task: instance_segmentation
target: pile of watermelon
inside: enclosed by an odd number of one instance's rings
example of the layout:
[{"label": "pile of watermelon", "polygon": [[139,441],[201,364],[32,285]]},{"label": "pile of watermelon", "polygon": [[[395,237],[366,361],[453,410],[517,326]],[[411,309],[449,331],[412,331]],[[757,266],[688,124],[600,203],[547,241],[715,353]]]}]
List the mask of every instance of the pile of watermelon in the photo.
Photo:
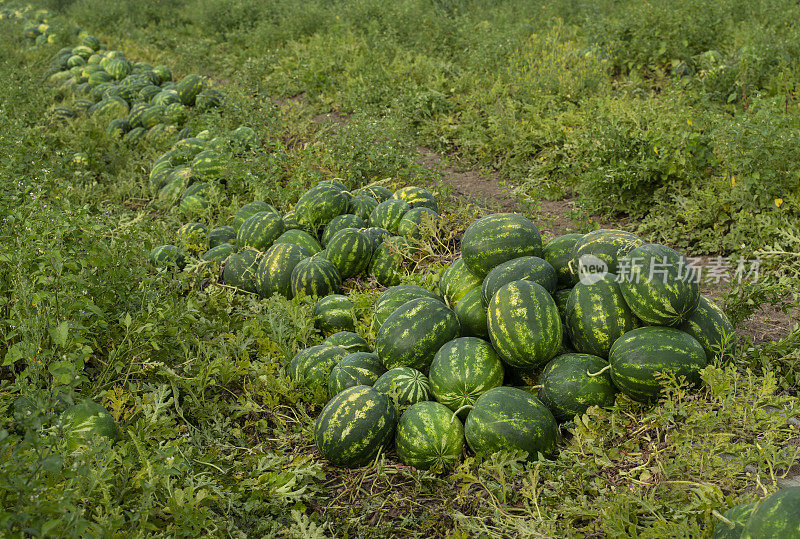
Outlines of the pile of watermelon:
[{"label": "pile of watermelon", "polygon": [[54,42],[53,28],[50,23],[52,13],[45,9],[36,9],[32,4],[20,5],[10,4],[0,9],[0,20],[16,20],[20,21],[25,25],[22,32],[25,41],[31,45],[37,46]]},{"label": "pile of watermelon", "polygon": [[45,76],[47,81],[57,87],[57,94],[64,101],[52,110],[53,117],[67,121],[85,114],[108,122],[106,130],[110,137],[120,139],[129,144],[134,144],[144,140],[164,139],[169,137],[184,138],[189,136],[188,128],[182,129],[192,108],[201,112],[219,105],[223,98],[222,93],[208,86],[208,81],[196,74],[190,74],[175,82],[171,71],[166,65],[153,66],[145,62],[132,62],[119,50],[104,50],[96,37],[83,32],[79,36],[79,46],[62,48],[55,55]]},{"label": "pile of watermelon", "polygon": [[320,453],[333,464],[348,467],[364,465],[393,443],[401,463],[423,469],[446,470],[460,461],[466,447],[480,457],[499,451],[521,451],[531,460],[555,453],[559,423],[571,420],[593,406],[612,406],[619,393],[644,404],[658,401],[666,374],[693,387],[700,385],[700,370],[712,361],[727,360],[733,352],[733,327],[721,309],[701,294],[685,258],[667,246],[645,243],[630,232],[606,230],[560,236],[543,245],[538,228],[521,214],[493,214],[475,221],[462,236],[461,256],[441,272],[438,293],[411,285],[390,286],[376,299],[372,323],[378,328],[373,349],[353,331],[352,308],[342,295],[331,302],[332,315],[318,312],[327,322],[320,328],[333,333],[323,344],[300,351],[291,362],[288,375],[306,388],[315,403],[326,403],[315,425],[315,440]]}]

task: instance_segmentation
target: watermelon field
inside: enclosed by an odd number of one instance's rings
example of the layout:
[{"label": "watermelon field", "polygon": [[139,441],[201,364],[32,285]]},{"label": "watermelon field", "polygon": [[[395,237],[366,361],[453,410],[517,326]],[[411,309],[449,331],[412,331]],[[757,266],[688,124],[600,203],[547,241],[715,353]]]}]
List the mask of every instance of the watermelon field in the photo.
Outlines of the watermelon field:
[{"label": "watermelon field", "polygon": [[0,0],[0,537],[637,537],[800,538],[800,5],[794,0],[541,1],[507,0],[119,0]]}]

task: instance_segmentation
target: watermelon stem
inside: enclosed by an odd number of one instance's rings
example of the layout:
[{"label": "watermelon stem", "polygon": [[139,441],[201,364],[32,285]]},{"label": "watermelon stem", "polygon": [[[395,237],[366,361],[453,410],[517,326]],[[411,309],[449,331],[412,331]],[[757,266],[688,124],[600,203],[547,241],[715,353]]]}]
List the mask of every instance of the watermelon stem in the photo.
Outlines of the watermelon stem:
[{"label": "watermelon stem", "polygon": [[712,510],[712,515],[726,524],[732,527],[736,524],[725,517],[716,510]]},{"label": "watermelon stem", "polygon": [[541,385],[534,385],[529,388],[531,389],[542,389],[544,386],[540,384]]},{"label": "watermelon stem", "polygon": [[611,363],[600,370],[594,373],[591,373],[587,368],[587,375],[591,377],[595,377],[598,376],[608,370],[611,369]]},{"label": "watermelon stem", "polygon": [[456,410],[453,414],[451,418],[451,423],[457,417],[460,412],[466,409],[473,410],[475,406],[471,405],[467,404],[467,405],[462,406]]}]

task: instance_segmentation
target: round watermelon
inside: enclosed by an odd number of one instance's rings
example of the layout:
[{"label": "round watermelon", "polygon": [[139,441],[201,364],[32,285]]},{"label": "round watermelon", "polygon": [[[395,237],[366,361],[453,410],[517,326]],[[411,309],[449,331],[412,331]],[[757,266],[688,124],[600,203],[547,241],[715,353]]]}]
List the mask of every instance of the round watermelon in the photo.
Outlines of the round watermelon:
[{"label": "round watermelon", "polygon": [[376,390],[391,397],[399,409],[423,401],[433,400],[433,396],[428,378],[419,370],[408,367],[395,367],[379,377],[372,387]]},{"label": "round watermelon", "polygon": [[620,288],[627,304],[636,316],[646,323],[652,325],[677,326],[686,321],[698,307],[700,295],[699,285],[690,270],[688,261],[680,254],[668,247],[656,244],[645,244],[634,249],[626,256],[620,259],[620,264],[626,266],[627,270],[620,276]]},{"label": "round watermelon", "polygon": [[408,186],[398,190],[390,197],[393,198],[405,201],[411,208],[417,208],[422,207],[427,208],[438,214],[439,209],[434,196],[428,191],[423,188],[412,186]]},{"label": "round watermelon", "polygon": [[472,273],[466,265],[460,256],[449,266],[443,269],[440,275],[439,288],[440,293],[450,307],[456,306],[459,300],[468,292],[476,288],[480,288],[482,282],[482,278]]},{"label": "round watermelon", "polygon": [[256,293],[255,276],[260,260],[261,253],[252,249],[245,249],[228,257],[223,270],[222,281],[228,285],[252,293]]},{"label": "round watermelon", "polygon": [[343,214],[335,217],[327,224],[321,238],[323,246],[327,246],[331,238],[340,231],[349,228],[361,229],[366,227],[366,223],[358,216],[351,214]]},{"label": "round watermelon", "polygon": [[274,207],[268,203],[256,201],[243,205],[234,215],[232,225],[234,229],[238,231],[239,227],[250,217],[258,213],[267,212],[278,213]]},{"label": "round watermelon", "polygon": [[554,268],[542,258],[531,256],[525,256],[502,263],[492,269],[483,280],[481,286],[483,304],[487,305],[496,292],[504,285],[514,281],[523,280],[537,283],[541,285],[551,294],[556,290],[557,282],[557,276]]},{"label": "round watermelon", "polygon": [[107,409],[101,405],[89,400],[70,406],[60,415],[60,421],[64,428],[64,436],[68,450],[72,452],[93,442],[104,441],[109,444],[115,443],[120,437],[116,422]]},{"label": "round watermelon", "polygon": [[632,399],[643,402],[655,401],[660,395],[662,384],[656,373],[672,373],[677,377],[682,377],[695,387],[701,383],[700,372],[707,364],[705,352],[699,342],[688,334],[673,328],[657,326],[647,326],[630,331],[615,341],[609,354],[613,382],[620,390]]},{"label": "round watermelon", "polygon": [[435,233],[439,218],[439,214],[427,207],[417,207],[410,210],[404,214],[398,226],[398,234],[408,239],[415,239],[420,240],[423,236],[423,231],[430,230]]},{"label": "round watermelon", "polygon": [[460,419],[453,417],[452,411],[438,402],[426,401],[412,405],[402,415],[398,424],[395,444],[399,459],[403,464],[424,470],[431,470],[435,472],[443,472],[452,468],[460,461],[464,447],[464,429]]},{"label": "round watermelon", "polygon": [[312,311],[315,327],[320,330],[323,334],[329,335],[341,331],[355,331],[355,317],[352,303],[345,295],[334,294],[319,299]]},{"label": "round watermelon", "polygon": [[352,198],[349,205],[348,212],[361,218],[364,222],[368,222],[372,212],[378,204],[377,200],[367,194],[362,193],[354,196]]},{"label": "round watermelon", "polygon": [[341,278],[334,264],[325,258],[321,252],[299,262],[292,271],[291,280],[292,292],[294,296],[304,295],[318,297],[322,297],[338,292],[341,282]]},{"label": "round watermelon", "polygon": [[344,357],[332,370],[328,382],[328,392],[331,397],[337,395],[342,391],[350,387],[361,385],[372,386],[379,377],[386,372],[380,361],[374,353],[368,352],[355,352]]},{"label": "round watermelon", "polygon": [[283,219],[285,228],[288,232],[290,230],[301,229],[300,225],[297,221],[295,212],[292,210],[284,214]]},{"label": "round watermelon", "polygon": [[360,230],[369,240],[372,246],[372,251],[375,252],[382,243],[388,238],[392,236],[388,231],[382,228],[378,227],[370,227]]},{"label": "round watermelon", "polygon": [[710,363],[717,359],[723,362],[731,360],[736,348],[735,332],[732,324],[722,309],[706,297],[701,295],[696,310],[678,328],[695,338],[704,348],[708,362]]},{"label": "round watermelon", "polygon": [[465,263],[472,273],[482,278],[486,276],[491,269],[504,262],[524,256],[531,256],[542,257],[542,242],[538,228],[529,220],[521,215],[510,213],[498,213],[481,218],[470,225],[464,233],[461,243],[461,253]]},{"label": "round watermelon", "polygon": [[389,288],[379,295],[375,302],[372,320],[373,327],[379,329],[387,318],[398,308],[412,299],[429,298],[440,300],[441,298],[431,291],[415,285],[398,285]]},{"label": "round watermelon", "polygon": [[573,248],[571,266],[572,271],[581,279],[596,273],[602,274],[607,273],[619,274],[618,267],[618,260],[643,243],[641,239],[631,233],[619,230],[601,229],[586,234],[575,243]]},{"label": "round watermelon", "polygon": [[293,297],[291,282],[292,273],[297,264],[311,256],[309,252],[301,246],[288,243],[276,243],[266,251],[260,262],[255,274],[256,292],[262,297],[268,298],[277,293],[289,299]]},{"label": "round watermelon", "polygon": [[236,244],[241,247],[251,247],[260,251],[265,251],[271,247],[273,243],[284,231],[282,218],[280,214],[269,211],[263,211],[255,214],[247,218],[240,226],[237,231]]},{"label": "round watermelon", "polygon": [[388,189],[380,185],[369,185],[359,189],[355,193],[356,195],[363,194],[370,196],[380,203],[392,197],[392,192]]},{"label": "round watermelon", "polygon": [[363,272],[370,263],[372,252],[372,247],[368,238],[358,230],[354,228],[345,228],[336,233],[328,242],[326,248],[326,258],[333,262],[343,279],[353,277]]},{"label": "round watermelon", "polygon": [[383,448],[391,442],[396,426],[396,416],[395,407],[389,397],[368,386],[355,386],[342,391],[328,402],[315,422],[314,437],[317,447],[323,457],[336,466],[351,468],[367,464],[373,460]]},{"label": "round watermelon", "polygon": [[393,234],[397,234],[400,222],[403,216],[411,207],[405,201],[397,199],[389,199],[376,206],[370,216],[369,222],[370,226],[384,228]]},{"label": "round watermelon", "polygon": [[463,336],[468,336],[479,337],[483,339],[489,339],[487,323],[487,311],[482,301],[482,293],[480,288],[474,288],[462,297],[456,305],[454,311],[458,318],[461,328]]},{"label": "round watermelon", "polygon": [[375,351],[387,369],[402,366],[408,366],[424,371],[429,367],[434,356],[441,346],[457,337],[460,331],[458,320],[454,312],[440,301],[428,298],[421,298],[407,302],[393,312],[380,327],[376,337]]},{"label": "round watermelon", "polygon": [[180,227],[176,233],[177,241],[180,247],[189,252],[196,253],[204,252],[208,244],[209,232],[207,227],[201,223],[194,222],[187,223]]},{"label": "round watermelon", "polygon": [[355,332],[345,331],[341,331],[333,334],[323,340],[323,344],[327,344],[341,347],[350,353],[361,352],[372,352],[366,340]]},{"label": "round watermelon", "polygon": [[543,258],[555,269],[558,281],[557,284],[558,288],[569,288],[575,285],[578,281],[577,272],[573,271],[571,266],[575,244],[583,237],[583,234],[566,234],[553,239],[544,246],[543,251]]},{"label": "round watermelon", "polygon": [[385,240],[377,249],[373,254],[372,259],[369,265],[369,271],[381,286],[395,286],[399,284],[402,276],[413,270],[412,249],[406,239],[398,236],[394,236]]},{"label": "round watermelon", "polygon": [[325,227],[333,218],[346,212],[349,205],[349,196],[340,188],[334,185],[326,184],[320,184],[306,191],[299,199],[294,209],[297,222],[306,230],[314,232]]},{"label": "round watermelon", "polygon": [[184,105],[191,106],[195,105],[195,100],[198,94],[205,88],[205,84],[202,78],[196,74],[191,74],[186,76],[177,84],[176,89],[181,101]]},{"label": "round watermelon", "polygon": [[284,243],[289,243],[301,246],[307,250],[313,255],[322,251],[322,247],[316,239],[305,231],[297,229],[288,229],[274,241],[275,244]]},{"label": "round watermelon", "polygon": [[[441,347],[434,357],[428,375],[432,391],[436,400],[455,412],[465,405],[474,405],[477,398],[488,390],[503,385],[504,371],[501,360],[488,342],[475,337],[462,337],[453,340]],[[467,416],[464,411],[462,417]]]},{"label": "round watermelon", "polygon": [[487,324],[491,342],[503,360],[511,366],[525,368],[543,365],[557,354],[562,340],[562,325],[560,316],[554,301],[546,289],[537,283],[526,281],[514,281],[503,286],[494,295],[488,306]]},{"label": "round watermelon", "polygon": [[477,399],[474,408],[468,415],[465,425],[465,434],[467,442],[476,455],[484,457],[496,452],[516,450],[527,452],[529,460],[535,460],[540,453],[546,457],[551,456],[555,451],[557,432],[557,423],[551,412],[535,396],[524,390],[511,387],[497,387],[487,391]]},{"label": "round watermelon", "polygon": [[318,404],[323,404],[329,400],[327,388],[331,371],[342,359],[348,355],[347,351],[339,347],[327,345],[317,345],[302,350],[296,354],[289,364],[288,371],[289,378],[301,384],[311,395],[311,402]]},{"label": "round watermelon", "polygon": [[182,270],[186,264],[186,255],[179,247],[172,245],[163,245],[154,248],[150,253],[149,258],[152,265],[159,268],[166,267],[176,267]]},{"label": "round watermelon", "polygon": [[781,539],[795,537],[800,537],[800,486],[783,488],[761,500],[756,506],[742,531],[741,539]]},{"label": "round watermelon", "polygon": [[222,243],[207,250],[201,257],[202,261],[223,263],[228,257],[236,252],[236,248],[230,243]]},{"label": "round watermelon", "polygon": [[208,237],[208,247],[213,248],[224,243],[233,243],[236,237],[236,233],[232,226],[220,226],[211,230]]},{"label": "round watermelon", "polygon": [[604,359],[590,354],[571,353],[557,356],[546,365],[539,377],[539,384],[543,386],[539,391],[538,397],[560,422],[566,421],[584,413],[591,406],[609,407],[614,404],[616,391],[609,371],[600,372],[609,365]]}]

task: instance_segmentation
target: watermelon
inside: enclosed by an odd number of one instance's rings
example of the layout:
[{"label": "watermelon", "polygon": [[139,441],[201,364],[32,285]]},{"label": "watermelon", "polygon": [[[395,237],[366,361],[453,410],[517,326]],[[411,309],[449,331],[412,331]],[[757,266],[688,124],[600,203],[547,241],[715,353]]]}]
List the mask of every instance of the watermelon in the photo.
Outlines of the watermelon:
[{"label": "watermelon", "polygon": [[149,105],[142,103],[135,103],[131,108],[127,119],[132,128],[141,127],[141,117],[145,110],[149,109]]},{"label": "watermelon", "polygon": [[234,229],[238,231],[239,228],[245,220],[254,215],[261,212],[269,212],[278,213],[276,209],[271,205],[267,203],[258,201],[246,204],[239,209],[234,215],[232,225]]},{"label": "watermelon", "polygon": [[497,387],[487,391],[477,399],[473,409],[467,417],[465,425],[465,437],[470,448],[480,457],[485,457],[495,452],[516,450],[528,452],[528,460],[535,460],[540,453],[546,457],[554,454],[557,434],[557,424],[555,418],[545,405],[529,392],[513,387]]},{"label": "watermelon", "polygon": [[[195,156],[190,165],[197,175],[203,178],[218,178],[225,172],[225,162],[217,151],[208,149],[202,151]],[[278,212],[272,207],[269,211],[276,213]]]},{"label": "watermelon", "polygon": [[323,344],[327,344],[341,347],[350,353],[361,352],[372,352],[366,340],[355,332],[345,331],[341,331],[333,334],[323,340]]},{"label": "watermelon", "polygon": [[139,90],[139,96],[142,101],[146,103],[150,103],[155,96],[161,92],[161,87],[154,85],[148,85]]},{"label": "watermelon", "polygon": [[616,390],[608,371],[600,372],[608,366],[608,362],[602,358],[594,355],[577,353],[570,353],[557,356],[547,363],[539,377],[539,384],[543,386],[539,391],[538,397],[559,422],[570,420],[576,416],[585,413],[590,406],[608,407],[614,405]]},{"label": "watermelon", "polygon": [[389,397],[368,386],[354,386],[343,391],[326,404],[314,425],[314,437],[316,445],[323,457],[336,466],[352,468],[364,465],[372,461],[384,447],[390,443],[396,427],[396,411]]},{"label": "watermelon", "polygon": [[445,406],[437,402],[425,401],[411,406],[403,413],[398,424],[395,441],[399,459],[403,464],[424,470],[431,470],[435,472],[444,472],[454,467],[460,461],[464,447],[464,429],[460,420],[453,417],[452,412]]},{"label": "watermelon", "polygon": [[458,318],[461,328],[463,336],[468,336],[479,337],[483,339],[489,339],[489,335],[487,325],[487,311],[482,301],[482,293],[480,288],[474,288],[462,297],[456,305],[454,311]]},{"label": "watermelon", "polygon": [[407,240],[401,237],[394,236],[385,239],[373,254],[372,259],[369,265],[369,271],[382,286],[394,286],[399,284],[403,276],[413,271],[412,249]]},{"label": "watermelon", "polygon": [[209,206],[209,202],[203,195],[197,194],[188,194],[188,190],[182,195],[179,207],[180,211],[186,215],[197,215],[203,213]]},{"label": "watermelon", "polygon": [[221,243],[207,250],[201,257],[202,260],[209,262],[216,262],[223,263],[228,257],[236,252],[236,248],[230,243]]},{"label": "watermelon", "polygon": [[165,107],[161,105],[150,105],[147,109],[142,112],[140,116],[141,126],[147,129],[151,129],[161,124],[163,120]]},{"label": "watermelon", "polygon": [[722,309],[706,297],[701,295],[696,309],[678,328],[695,338],[704,348],[708,362],[712,362],[716,359],[722,362],[730,361],[735,353],[736,345],[734,328],[727,316]]},{"label": "watermelon", "polygon": [[504,285],[514,281],[523,280],[537,283],[543,286],[550,294],[556,290],[557,282],[557,275],[554,268],[542,258],[531,256],[524,256],[500,264],[492,269],[483,280],[481,287],[483,304],[488,306],[491,299],[497,291]]},{"label": "watermelon", "polygon": [[311,402],[321,405],[328,401],[328,381],[331,371],[342,359],[348,355],[347,351],[339,347],[327,345],[317,345],[302,350],[296,354],[289,364],[288,371],[289,378],[301,384],[311,395]]},{"label": "watermelon", "polygon": [[542,242],[538,228],[529,220],[521,215],[510,213],[497,213],[481,218],[470,225],[464,233],[461,243],[461,254],[464,262],[471,272],[481,278],[485,277],[491,269],[504,262],[524,256],[531,256],[542,257]]},{"label": "watermelon", "polygon": [[165,106],[164,113],[164,119],[166,123],[177,125],[182,125],[186,122],[187,116],[187,111],[185,106],[179,103],[170,103]]},{"label": "watermelon", "polygon": [[207,227],[201,223],[194,222],[185,224],[179,228],[176,234],[177,244],[186,251],[197,253],[205,251],[208,244],[208,240],[209,232]]},{"label": "watermelon", "polygon": [[429,209],[438,214],[439,209],[434,196],[428,191],[422,188],[414,186],[408,186],[398,190],[390,197],[404,201],[412,208],[424,207]]},{"label": "watermelon", "polygon": [[372,212],[378,204],[378,201],[374,198],[364,193],[353,196],[349,203],[348,212],[361,218],[364,222],[368,222]]},{"label": "watermelon", "polygon": [[328,243],[333,236],[340,231],[349,228],[361,229],[366,227],[366,223],[358,216],[351,214],[343,214],[335,217],[329,222],[325,228],[321,238],[322,244],[327,247]]},{"label": "watermelon", "polygon": [[215,247],[224,243],[233,243],[236,237],[236,232],[232,226],[220,226],[211,230],[208,237],[208,247],[211,248]]},{"label": "watermelon", "polygon": [[354,228],[345,228],[336,233],[328,242],[326,248],[326,258],[333,262],[343,279],[353,277],[363,272],[370,263],[372,252],[372,247],[368,238],[363,234]]},{"label": "watermelon", "polygon": [[800,487],[787,487],[781,489],[758,502],[750,517],[742,530],[741,539],[782,539],[800,536]]},{"label": "watermelon", "polygon": [[398,233],[398,227],[403,216],[411,207],[405,201],[397,199],[389,199],[378,204],[370,215],[369,222],[370,226],[383,228],[394,234]]},{"label": "watermelon", "polygon": [[397,285],[389,288],[379,295],[375,302],[372,320],[373,327],[379,329],[386,319],[398,308],[407,302],[413,299],[426,298],[431,298],[440,301],[441,298],[431,291],[415,285]]},{"label": "watermelon", "polygon": [[364,194],[376,199],[377,202],[382,202],[388,199],[392,196],[392,192],[386,188],[380,185],[369,185],[355,191],[355,195]]},{"label": "watermelon", "polygon": [[[455,412],[467,405],[474,405],[478,397],[490,389],[502,385],[504,374],[502,362],[490,344],[484,340],[474,337],[461,337],[447,343],[438,350],[430,366],[429,379],[435,399]],[[462,417],[467,415],[463,412]]]},{"label": "watermelon", "polygon": [[284,243],[289,243],[301,246],[307,250],[313,255],[322,251],[322,247],[316,239],[305,231],[297,229],[288,229],[274,241],[275,244]]},{"label": "watermelon", "polygon": [[572,271],[571,264],[573,257],[573,252],[575,244],[584,236],[580,234],[573,233],[560,236],[553,239],[546,244],[543,249],[543,258],[555,269],[558,281],[557,288],[570,288],[578,282],[577,272]]},{"label": "watermelon", "polygon": [[338,292],[341,282],[341,278],[335,265],[324,257],[324,253],[319,253],[299,262],[292,271],[291,280],[292,292],[293,296],[305,295],[317,297],[323,297]]},{"label": "watermelon", "polygon": [[349,205],[349,197],[344,191],[336,186],[322,184],[314,187],[305,192],[299,199],[294,209],[297,222],[306,230],[313,232],[325,227],[333,218],[344,213]]},{"label": "watermelon", "polygon": [[291,282],[291,275],[297,264],[311,256],[311,253],[301,246],[288,243],[276,243],[269,248],[261,260],[255,274],[255,284],[257,293],[262,297],[268,298],[277,293],[289,299],[293,297]]},{"label": "watermelon", "polygon": [[740,539],[742,532],[756,505],[756,501],[735,506],[722,513],[722,517],[726,519],[716,523],[714,528],[713,539]]},{"label": "watermelon", "polygon": [[652,402],[659,397],[662,385],[655,373],[671,372],[677,377],[684,377],[690,384],[697,386],[701,383],[700,372],[707,364],[705,352],[699,342],[688,334],[674,328],[657,326],[647,326],[630,331],[615,341],[610,352],[611,373],[614,384],[629,397],[640,402]]},{"label": "watermelon", "polygon": [[115,443],[120,437],[118,428],[114,419],[106,408],[92,401],[88,400],[68,407],[60,416],[60,421],[64,428],[64,436],[68,450],[73,452],[94,441],[103,441],[109,444]]},{"label": "watermelon", "polygon": [[162,65],[153,67],[153,73],[157,76],[158,80],[158,84],[162,84],[166,82],[172,81],[172,75],[171,71],[169,67]]},{"label": "watermelon", "polygon": [[100,48],[100,43],[99,39],[94,36],[90,35],[85,35],[81,40],[81,45],[89,48],[93,51],[98,51]]},{"label": "watermelon", "polygon": [[108,72],[111,77],[117,80],[121,80],[128,76],[131,72],[132,67],[129,61],[123,58],[115,58],[110,61],[104,68],[106,72]]},{"label": "watermelon", "polygon": [[108,125],[106,131],[107,136],[111,138],[120,139],[131,129],[130,125],[124,118],[118,118],[111,121]]},{"label": "watermelon", "polygon": [[222,279],[225,284],[252,293],[256,292],[255,274],[259,265],[261,253],[253,249],[245,249],[228,257],[223,270]]},{"label": "watermelon", "polygon": [[466,265],[460,256],[449,266],[443,269],[440,275],[439,288],[440,293],[447,303],[451,308],[457,305],[458,301],[468,292],[476,288],[480,288],[483,279],[472,273]]},{"label": "watermelon", "polygon": [[127,102],[120,97],[115,96],[103,99],[91,107],[88,111],[90,115],[97,116],[101,116],[113,118],[121,118],[127,116],[129,113],[129,108]]},{"label": "watermelon", "polygon": [[528,281],[514,281],[503,286],[494,295],[488,306],[487,324],[491,342],[503,360],[511,366],[525,368],[543,365],[555,356],[559,349],[562,339],[562,325],[560,316],[554,301],[546,289],[539,284]]},{"label": "watermelon", "polygon": [[586,275],[596,273],[608,273],[619,274],[618,260],[643,243],[641,239],[632,233],[619,230],[601,229],[586,234],[575,243],[573,248],[571,266],[572,271],[580,280]]},{"label": "watermelon", "polygon": [[439,214],[427,207],[417,207],[410,210],[403,215],[398,226],[398,234],[409,239],[422,239],[424,231],[431,231],[435,234],[439,219]]},{"label": "watermelon", "polygon": [[186,264],[186,255],[179,247],[172,245],[163,245],[154,248],[150,253],[149,258],[152,265],[159,268],[166,267],[170,267],[174,266],[182,270]]},{"label": "watermelon", "polygon": [[627,304],[636,316],[647,324],[669,326],[678,326],[687,320],[697,308],[700,296],[699,285],[689,269],[689,263],[683,256],[666,246],[655,244],[644,244],[634,249],[626,256],[620,259],[620,266],[628,269],[620,277],[620,288]]},{"label": "watermelon", "polygon": [[162,90],[152,98],[150,102],[153,105],[159,105],[165,107],[165,112],[167,106],[171,104],[180,104],[180,98],[175,90]]},{"label": "watermelon", "polygon": [[332,370],[328,382],[328,394],[332,397],[338,394],[345,389],[359,385],[372,386],[379,377],[386,372],[378,358],[374,353],[368,352],[356,352],[345,356]]},{"label": "watermelon", "polygon": [[199,111],[203,112],[215,107],[219,107],[224,98],[224,94],[217,89],[209,88],[203,90],[197,94],[195,101],[195,106]]},{"label": "watermelon", "polygon": [[187,162],[201,152],[207,149],[207,141],[196,137],[189,137],[175,143],[173,146],[173,151],[180,155],[186,157],[181,157]]},{"label": "watermelon", "polygon": [[203,90],[205,85],[204,82],[200,76],[195,74],[191,74],[186,76],[178,83],[176,87],[181,103],[188,106],[193,106],[195,103],[196,96]]},{"label": "watermelon", "polygon": [[626,303],[614,274],[606,274],[595,283],[578,283],[572,290],[567,301],[564,318],[567,334],[574,349],[578,352],[607,358],[611,347],[618,338],[639,326],[639,322]]},{"label": "watermelon", "polygon": [[283,219],[286,231],[292,230],[301,228],[299,224],[296,219],[296,216],[294,210],[292,210],[283,215]]},{"label": "watermelon", "polygon": [[379,377],[372,387],[376,390],[391,397],[398,409],[423,401],[432,400],[433,396],[428,378],[421,372],[410,367],[397,367],[387,371],[386,373]]},{"label": "watermelon", "polygon": [[381,326],[376,337],[375,350],[387,370],[399,366],[408,366],[424,371],[429,367],[434,356],[441,346],[457,337],[460,331],[458,320],[455,314],[441,301],[429,298],[419,298],[407,302],[394,311]]},{"label": "watermelon", "polygon": [[237,245],[241,247],[251,247],[261,251],[265,251],[271,247],[273,243],[284,231],[282,218],[280,214],[269,211],[264,211],[252,215],[243,222],[238,229],[236,239]]},{"label": "watermelon", "polygon": [[382,228],[378,227],[369,227],[360,231],[369,239],[372,246],[372,251],[375,252],[379,246],[383,243],[384,240],[392,236],[388,231]]},{"label": "watermelon", "polygon": [[355,317],[352,303],[346,296],[338,294],[334,294],[319,299],[315,305],[312,311],[315,327],[320,330],[323,334],[329,335],[341,331],[355,331]]},{"label": "watermelon", "polygon": [[343,192],[347,192],[348,190],[347,186],[339,179],[330,179],[328,180],[323,180],[318,182],[317,186],[332,186],[339,190]]},{"label": "watermelon", "polygon": [[260,140],[254,129],[246,126],[240,126],[229,133],[229,138],[237,149],[248,150],[256,149],[260,144]]}]

